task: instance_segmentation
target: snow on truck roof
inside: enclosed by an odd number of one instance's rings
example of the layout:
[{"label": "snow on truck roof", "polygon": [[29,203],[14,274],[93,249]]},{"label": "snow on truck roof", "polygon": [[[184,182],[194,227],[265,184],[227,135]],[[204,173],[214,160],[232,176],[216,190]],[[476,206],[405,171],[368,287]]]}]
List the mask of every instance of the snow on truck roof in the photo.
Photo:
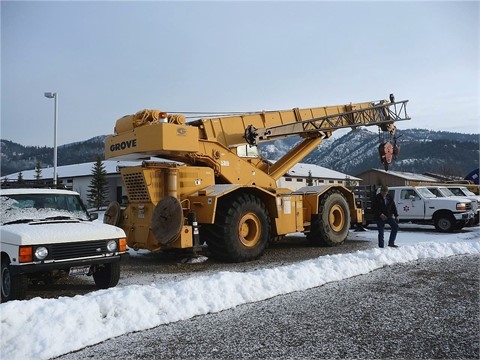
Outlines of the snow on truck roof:
[{"label": "snow on truck roof", "polygon": [[75,195],[79,195],[77,192],[69,190],[57,189],[50,189],[28,188],[16,188],[14,189],[1,189],[0,191],[0,195],[26,194],[56,194]]}]

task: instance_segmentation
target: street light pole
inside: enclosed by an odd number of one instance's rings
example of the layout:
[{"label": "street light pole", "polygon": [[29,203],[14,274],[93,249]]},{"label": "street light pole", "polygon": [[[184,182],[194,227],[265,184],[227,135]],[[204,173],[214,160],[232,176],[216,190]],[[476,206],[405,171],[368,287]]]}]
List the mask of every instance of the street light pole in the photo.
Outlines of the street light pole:
[{"label": "street light pole", "polygon": [[56,92],[46,92],[45,91],[44,96],[48,98],[54,98],[54,166],[53,179],[53,183],[56,187],[57,183],[57,128],[58,106],[58,93]]}]

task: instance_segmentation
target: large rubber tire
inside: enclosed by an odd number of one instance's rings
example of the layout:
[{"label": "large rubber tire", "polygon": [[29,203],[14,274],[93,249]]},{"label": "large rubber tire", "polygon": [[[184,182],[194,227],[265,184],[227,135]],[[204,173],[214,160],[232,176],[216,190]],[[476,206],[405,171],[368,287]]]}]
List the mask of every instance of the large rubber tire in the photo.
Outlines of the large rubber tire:
[{"label": "large rubber tire", "polygon": [[443,212],[435,216],[434,220],[434,224],[437,231],[446,233],[447,232],[453,232],[455,229],[456,225],[456,221],[452,213],[447,212]]},{"label": "large rubber tire", "polygon": [[340,191],[332,189],[321,197],[319,207],[319,214],[313,216],[310,231],[307,236],[307,238],[313,245],[320,246],[337,246],[343,243],[346,239],[348,235],[350,226],[350,215],[348,202]]},{"label": "large rubber tire", "polygon": [[10,262],[7,257],[2,257],[1,270],[1,302],[3,303],[7,301],[14,300],[21,300],[25,299],[28,287],[28,278],[24,275],[13,275],[10,270]]},{"label": "large rubber tire", "polygon": [[97,266],[93,273],[93,277],[97,288],[102,289],[106,289],[111,287],[115,287],[118,283],[120,278],[120,262],[115,262],[113,263],[109,263]]},{"label": "large rubber tire", "polygon": [[261,200],[255,196],[250,194],[241,194],[236,196],[220,199],[216,213],[215,223],[212,225],[203,225],[200,232],[202,241],[206,242],[209,250],[213,257],[219,260],[229,262],[245,262],[254,260],[260,257],[264,252],[270,237],[270,220],[268,212],[265,206]]}]

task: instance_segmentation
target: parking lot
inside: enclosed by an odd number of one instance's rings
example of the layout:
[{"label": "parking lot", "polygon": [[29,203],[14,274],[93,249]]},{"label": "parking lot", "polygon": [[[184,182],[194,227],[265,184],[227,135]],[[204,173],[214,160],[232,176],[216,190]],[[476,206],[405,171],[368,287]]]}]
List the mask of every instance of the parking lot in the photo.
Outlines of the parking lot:
[{"label": "parking lot", "polygon": [[[369,226],[365,232],[352,230],[344,244],[336,247],[315,247],[310,245],[305,236],[298,234],[285,237],[282,241],[270,245],[263,256],[255,261],[244,263],[223,263],[209,257],[208,249],[206,248],[195,257],[191,253],[185,252],[165,252],[155,253],[142,250],[137,252],[129,249],[128,255],[121,261],[121,279],[117,286],[140,285],[146,285],[178,280],[194,275],[203,275],[221,271],[227,271],[244,272],[290,264],[323,256],[354,252],[376,248],[376,230],[374,226]],[[30,285],[27,300],[35,297],[54,298],[60,296],[74,296],[88,293],[97,290],[93,281],[90,277],[65,277],[52,284]],[[448,234],[437,233],[433,226],[423,226],[403,224],[399,233],[397,243],[401,246],[406,246],[421,241],[454,241],[455,237],[460,235],[475,238],[478,234],[479,227],[465,228],[458,233]]]}]

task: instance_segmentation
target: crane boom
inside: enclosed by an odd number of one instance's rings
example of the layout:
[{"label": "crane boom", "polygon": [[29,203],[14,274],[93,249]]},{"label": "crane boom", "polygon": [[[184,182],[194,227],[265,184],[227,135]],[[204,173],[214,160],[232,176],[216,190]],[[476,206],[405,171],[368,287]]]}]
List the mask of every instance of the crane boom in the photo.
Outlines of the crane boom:
[{"label": "crane boom", "polygon": [[376,125],[387,126],[395,121],[410,119],[406,114],[406,104],[408,100],[397,102],[390,102],[383,100],[376,102],[369,102],[322,107],[263,112],[243,115],[201,119],[188,124],[199,127],[203,139],[220,143],[227,147],[233,147],[247,143],[251,145],[293,135],[310,136],[321,131],[328,133],[341,128]]},{"label": "crane boom", "polygon": [[298,114],[296,119],[306,119],[293,122],[295,123],[277,125],[260,129],[256,129],[251,127],[247,128],[245,138],[250,145],[254,145],[260,141],[268,141],[279,138],[295,135],[305,136],[322,132],[328,133],[335,130],[349,127],[353,129],[359,126],[367,126],[376,125],[381,127],[383,131],[388,131],[394,135],[395,129],[392,122],[411,119],[406,115],[406,104],[408,100],[391,103],[381,103],[374,105],[367,103],[367,105],[363,104],[349,105],[345,106],[347,111],[337,113],[323,116],[315,117],[315,111],[305,114],[305,109],[303,113],[297,109],[293,110]]},{"label": "crane boom", "polygon": [[[385,100],[332,106],[264,112],[214,118],[205,118],[186,123],[184,115],[178,114],[169,114],[156,110],[144,110],[117,120],[114,135],[107,137],[105,150],[106,158],[122,160],[143,159],[156,156],[193,165],[198,164],[212,168],[217,176],[225,183],[254,183],[264,188],[275,188],[276,181],[314,149],[335,130],[349,127],[353,129],[362,126],[378,126],[384,131],[395,133],[394,122],[410,119],[405,111],[408,100],[397,102]],[[261,159],[246,158],[239,155],[239,148],[290,136],[299,135],[303,140],[288,152],[272,166]]]}]

